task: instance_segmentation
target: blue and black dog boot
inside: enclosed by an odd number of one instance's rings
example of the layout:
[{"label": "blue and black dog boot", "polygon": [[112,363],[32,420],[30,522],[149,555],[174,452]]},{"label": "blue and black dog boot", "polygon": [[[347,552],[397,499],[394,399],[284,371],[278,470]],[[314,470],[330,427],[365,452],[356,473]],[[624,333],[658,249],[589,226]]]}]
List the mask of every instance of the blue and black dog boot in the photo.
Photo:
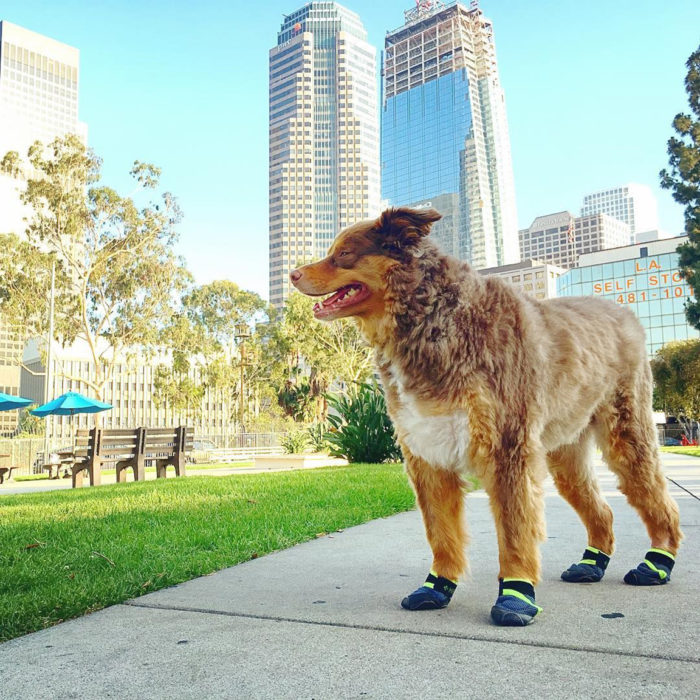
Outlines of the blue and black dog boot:
[{"label": "blue and black dog boot", "polygon": [[610,559],[609,555],[591,546],[587,546],[580,561],[571,565],[568,569],[561,574],[561,579],[567,582],[584,583],[598,582],[603,578]]},{"label": "blue and black dog boot", "polygon": [[534,586],[528,581],[511,578],[499,579],[499,595],[491,611],[491,617],[495,624],[502,626],[526,626],[533,622],[536,615],[541,612],[542,608],[536,605]]},{"label": "blue and black dog boot", "polygon": [[662,585],[670,582],[670,575],[675,562],[675,557],[670,553],[662,549],[652,548],[646,553],[645,560],[634,569],[628,572],[623,579],[626,584],[638,586],[647,586]]},{"label": "blue and black dog boot", "polygon": [[440,609],[446,607],[450,601],[457,585],[455,581],[437,575],[435,571],[431,570],[425,582],[422,586],[402,600],[401,605],[404,609],[411,610],[431,610]]}]

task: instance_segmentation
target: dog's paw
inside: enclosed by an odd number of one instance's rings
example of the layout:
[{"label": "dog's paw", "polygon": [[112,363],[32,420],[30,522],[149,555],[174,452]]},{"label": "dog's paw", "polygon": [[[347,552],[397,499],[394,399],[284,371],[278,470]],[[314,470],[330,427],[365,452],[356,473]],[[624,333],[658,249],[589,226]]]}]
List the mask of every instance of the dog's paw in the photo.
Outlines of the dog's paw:
[{"label": "dog's paw", "polygon": [[604,576],[605,570],[598,566],[581,563],[576,563],[571,565],[568,569],[561,574],[561,579],[566,582],[581,583],[588,583],[599,582]]},{"label": "dog's paw", "polygon": [[586,583],[599,582],[603,577],[610,560],[609,556],[600,550],[591,546],[587,546],[580,561],[571,565],[566,571],[561,574],[562,581],[577,583]]},{"label": "dog's paw", "polygon": [[501,626],[526,626],[532,623],[536,615],[542,610],[539,606],[517,597],[509,595],[504,595],[498,597],[494,605],[491,610],[491,617],[495,624]]},{"label": "dog's paw", "polygon": [[636,568],[629,571],[624,577],[623,581],[627,584],[637,586],[648,586],[663,585],[670,581],[670,572],[663,567],[657,567],[656,570],[652,569],[645,562],[641,562]]},{"label": "dog's paw", "polygon": [[401,605],[404,609],[417,611],[442,609],[446,607],[450,601],[450,597],[434,589],[422,586],[402,600]]},{"label": "dog's paw", "polygon": [[646,554],[644,561],[637,566],[636,569],[630,570],[623,579],[626,584],[637,586],[650,586],[663,585],[669,582],[671,577],[671,572],[674,566],[675,561],[675,557],[671,552],[656,548],[652,548]]}]

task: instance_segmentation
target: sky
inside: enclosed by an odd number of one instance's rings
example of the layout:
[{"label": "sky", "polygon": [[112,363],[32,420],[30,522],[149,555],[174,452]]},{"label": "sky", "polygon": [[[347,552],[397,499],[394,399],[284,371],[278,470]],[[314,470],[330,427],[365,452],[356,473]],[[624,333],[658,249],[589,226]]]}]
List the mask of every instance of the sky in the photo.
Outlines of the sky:
[{"label": "sky", "polygon": [[[133,188],[128,174],[134,159],[154,163],[163,169],[161,186],[176,196],[184,213],[178,249],[199,284],[225,278],[268,298],[268,51],[274,47],[283,16],[304,5],[303,0],[119,0],[1,0],[0,17],[80,49],[80,119],[87,123],[89,144],[103,160],[103,183],[126,195]],[[700,1],[592,0],[481,0],[480,7],[493,22],[500,76],[506,97],[520,229],[529,226],[536,216],[567,209],[578,216],[584,194],[634,181],[651,186],[658,200],[661,227],[676,234],[683,231],[683,210],[658,183],[658,171],[667,166],[666,140],[673,134],[671,123],[676,113],[689,110],[684,85],[686,59],[700,44]],[[361,15],[370,43],[381,50],[386,32],[404,25],[403,11],[414,6],[413,0],[346,0],[342,4]]]}]

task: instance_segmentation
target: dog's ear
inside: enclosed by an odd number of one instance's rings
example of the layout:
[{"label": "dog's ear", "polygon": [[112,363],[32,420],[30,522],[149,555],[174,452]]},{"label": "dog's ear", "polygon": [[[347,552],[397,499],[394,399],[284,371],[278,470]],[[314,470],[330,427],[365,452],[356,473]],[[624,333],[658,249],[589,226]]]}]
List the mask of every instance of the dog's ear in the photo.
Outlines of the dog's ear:
[{"label": "dog's ear", "polygon": [[382,246],[386,249],[400,250],[408,248],[418,243],[420,239],[429,234],[432,224],[441,219],[442,215],[433,209],[414,209],[402,207],[398,208],[390,208],[384,211],[377,221],[376,229],[382,238]]}]

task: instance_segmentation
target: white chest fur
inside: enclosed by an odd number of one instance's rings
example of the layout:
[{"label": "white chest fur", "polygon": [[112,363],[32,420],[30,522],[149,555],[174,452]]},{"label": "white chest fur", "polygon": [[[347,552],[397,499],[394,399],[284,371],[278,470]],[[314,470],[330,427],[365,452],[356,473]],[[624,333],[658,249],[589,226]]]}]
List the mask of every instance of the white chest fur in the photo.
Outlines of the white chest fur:
[{"label": "white chest fur", "polygon": [[467,414],[465,410],[458,410],[450,413],[434,415],[422,410],[419,404],[407,388],[399,372],[393,369],[389,373],[399,398],[399,405],[394,408],[392,417],[399,437],[412,453],[424,460],[434,467],[458,471],[467,470],[468,464],[469,430]]}]

